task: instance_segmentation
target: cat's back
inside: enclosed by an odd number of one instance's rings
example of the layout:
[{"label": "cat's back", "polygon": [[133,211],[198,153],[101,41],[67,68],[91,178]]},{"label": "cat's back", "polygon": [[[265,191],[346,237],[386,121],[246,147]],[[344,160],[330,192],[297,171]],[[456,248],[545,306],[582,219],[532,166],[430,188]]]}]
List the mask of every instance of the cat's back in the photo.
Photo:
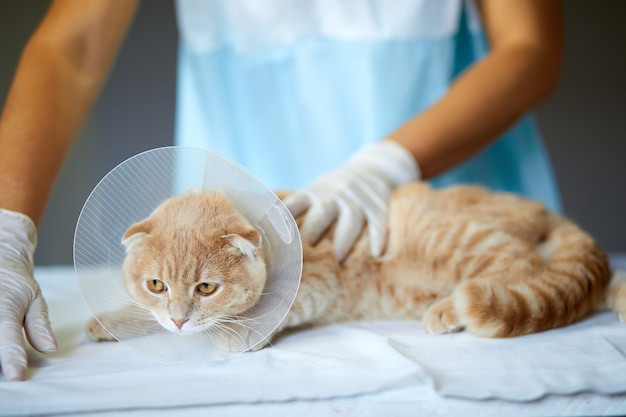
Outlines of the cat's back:
[{"label": "cat's back", "polygon": [[466,235],[476,232],[486,233],[490,231],[509,234],[512,238],[524,240],[532,244],[538,243],[543,239],[552,214],[540,203],[507,193],[492,192],[477,186],[462,185],[441,189],[434,189],[425,183],[411,183],[397,189],[391,197],[389,209],[389,237],[388,248],[389,252],[400,251],[408,244],[414,243],[418,240],[443,240],[452,245],[458,244]]}]

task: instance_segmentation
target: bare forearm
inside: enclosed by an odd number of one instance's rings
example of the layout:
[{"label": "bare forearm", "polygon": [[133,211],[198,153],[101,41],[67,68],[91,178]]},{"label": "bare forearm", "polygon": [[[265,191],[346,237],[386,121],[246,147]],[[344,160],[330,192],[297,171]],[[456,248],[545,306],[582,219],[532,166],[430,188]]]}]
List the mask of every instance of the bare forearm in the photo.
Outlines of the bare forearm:
[{"label": "bare forearm", "polygon": [[490,51],[485,58],[460,75],[444,97],[432,107],[408,122],[390,135],[392,139],[402,144],[412,152],[421,167],[424,178],[433,177],[451,168],[470,157],[494,140],[523,114],[547,96],[555,87],[559,77],[562,46],[562,20],[561,3],[557,0],[477,0],[483,24],[490,46]]},{"label": "bare forearm", "polygon": [[81,81],[80,76],[66,61],[53,50],[43,46],[31,45],[24,53],[4,109],[0,125],[0,200],[3,207],[27,214],[37,222],[42,213],[49,194],[66,155],[93,101],[96,89],[86,82]]},{"label": "bare forearm", "polygon": [[61,0],[54,3],[40,27],[30,40],[21,57],[0,121],[0,207],[21,212],[30,216],[37,224],[43,212],[50,193],[67,154],[84,123],[114,60],[119,45],[138,3],[127,1],[122,5],[115,1],[99,0],[82,1]]},{"label": "bare forearm", "polygon": [[553,68],[545,68],[542,64],[542,54],[531,49],[515,48],[507,48],[493,53],[462,75],[443,98],[433,106],[407,123],[391,134],[390,138],[402,144],[413,153],[421,168],[424,178],[430,178],[443,172],[470,157],[493,140],[506,129],[527,110],[538,103],[552,90],[555,85],[558,71]]}]

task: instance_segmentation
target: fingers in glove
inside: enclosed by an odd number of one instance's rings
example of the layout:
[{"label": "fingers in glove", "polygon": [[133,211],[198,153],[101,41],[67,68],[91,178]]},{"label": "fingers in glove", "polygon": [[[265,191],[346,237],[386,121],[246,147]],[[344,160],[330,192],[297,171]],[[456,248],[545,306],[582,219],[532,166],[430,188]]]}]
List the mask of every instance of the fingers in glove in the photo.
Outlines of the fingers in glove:
[{"label": "fingers in glove", "polygon": [[342,199],[337,200],[339,213],[333,238],[334,250],[336,258],[339,262],[343,261],[357,240],[363,228],[365,222],[365,218],[360,208]]},{"label": "fingers in glove", "polygon": [[305,215],[303,222],[300,228],[300,232],[302,240],[312,245],[316,243],[328,228],[335,218],[337,214],[337,205],[335,201],[331,200],[317,200],[309,209]]},{"label": "fingers in glove", "polygon": [[40,294],[33,302],[26,314],[24,324],[26,335],[30,344],[37,350],[42,353],[51,353],[55,351],[57,347],[57,343],[53,334],[48,316],[47,306],[43,298]]},{"label": "fingers in glove", "polygon": [[27,367],[27,358],[25,349],[21,323],[0,323],[0,365],[7,380],[17,381],[25,379]]},{"label": "fingers in glove", "polygon": [[351,189],[346,191],[345,196],[351,201],[351,205],[359,209],[366,220],[369,232],[370,248],[370,252],[373,257],[379,257],[384,250],[386,242],[387,228],[387,206],[391,191],[379,178],[373,177],[366,181],[355,183]]},{"label": "fingers in glove", "polygon": [[385,248],[386,243],[387,231],[387,220],[385,216],[379,216],[375,219],[368,219],[368,225],[370,244],[370,252],[373,257],[377,257],[381,256]]},{"label": "fingers in glove", "polygon": [[305,192],[299,192],[290,195],[285,198],[283,202],[290,212],[295,217],[301,214],[309,208],[311,204],[311,199],[309,195]]}]

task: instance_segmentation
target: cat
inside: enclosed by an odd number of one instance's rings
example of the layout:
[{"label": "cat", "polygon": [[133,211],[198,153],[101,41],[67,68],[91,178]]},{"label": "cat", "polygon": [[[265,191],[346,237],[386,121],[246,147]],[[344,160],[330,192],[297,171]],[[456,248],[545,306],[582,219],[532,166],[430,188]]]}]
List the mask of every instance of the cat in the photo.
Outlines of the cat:
[{"label": "cat", "polygon": [[[505,193],[495,193],[479,187],[465,185],[435,190],[425,183],[418,182],[399,187],[390,199],[387,247],[380,258],[370,256],[367,230],[363,231],[347,258],[341,264],[335,258],[332,243],[333,228],[315,245],[303,244],[303,269],[300,288],[290,311],[272,336],[286,329],[362,320],[421,320],[425,332],[436,334],[465,330],[479,336],[497,338],[525,335],[567,325],[584,318],[604,301],[612,277],[608,259],[592,237],[570,221],[549,211],[540,203]],[[263,294],[267,273],[261,234],[238,212],[230,201],[221,194],[195,191],[166,200],[146,219],[129,227],[122,239],[127,252],[123,267],[125,286],[132,299],[151,310],[155,320],[145,320],[139,327],[148,332],[161,328],[178,333],[192,333],[223,325],[254,306]],[[626,316],[626,278],[622,277],[606,301],[614,311]],[[138,330],[131,314],[123,311],[111,315],[110,325],[117,325],[116,336],[127,336]],[[112,336],[92,318],[86,328],[92,340],[113,340]],[[272,341],[270,336],[258,348]]]}]

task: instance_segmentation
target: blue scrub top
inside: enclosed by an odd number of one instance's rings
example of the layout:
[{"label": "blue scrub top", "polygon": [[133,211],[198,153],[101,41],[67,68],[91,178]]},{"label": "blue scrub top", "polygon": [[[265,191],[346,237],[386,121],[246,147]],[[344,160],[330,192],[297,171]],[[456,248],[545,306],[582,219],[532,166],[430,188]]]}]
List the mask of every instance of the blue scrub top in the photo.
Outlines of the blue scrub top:
[{"label": "blue scrub top", "polygon": [[[178,0],[176,4],[181,38],[179,50],[175,144],[207,148],[241,164],[272,189],[297,189],[307,186],[320,175],[339,167],[358,149],[381,139],[441,98],[455,77],[468,66],[485,55],[487,48],[474,2],[459,0],[307,0]],[[561,210],[558,191],[547,155],[532,117],[526,116],[494,143],[470,160],[431,181],[434,187],[460,183],[480,184],[492,189],[513,192],[542,201],[553,210]]]}]

